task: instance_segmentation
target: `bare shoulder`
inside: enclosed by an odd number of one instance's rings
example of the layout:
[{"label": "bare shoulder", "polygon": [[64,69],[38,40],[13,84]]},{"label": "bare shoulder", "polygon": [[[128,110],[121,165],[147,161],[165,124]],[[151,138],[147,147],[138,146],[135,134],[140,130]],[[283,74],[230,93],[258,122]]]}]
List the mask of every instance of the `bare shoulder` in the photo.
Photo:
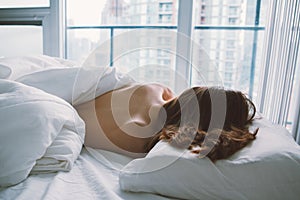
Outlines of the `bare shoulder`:
[{"label": "bare shoulder", "polygon": [[108,101],[109,105],[110,104],[112,96],[113,97],[119,101],[123,101],[126,99],[130,100],[133,104],[141,104],[145,105],[156,104],[163,104],[167,101],[175,97],[175,96],[171,89],[161,84],[155,83],[139,84],[141,83],[135,83],[125,87],[114,90],[100,96],[96,98],[96,104],[106,105]]},{"label": "bare shoulder", "polygon": [[165,101],[170,99],[174,97],[174,94],[171,89],[163,85],[156,83],[150,83],[148,84],[142,85],[138,88],[139,92],[140,92],[145,95],[155,95],[160,97]]},{"label": "bare shoulder", "polygon": [[162,97],[164,101],[167,101],[174,98],[175,96],[175,95],[172,90],[168,87],[160,84],[154,84],[149,87],[153,86],[152,87],[152,89],[156,90],[160,90]]},{"label": "bare shoulder", "polygon": [[157,83],[151,83],[142,85],[141,86],[140,88],[145,91],[148,92],[146,91],[157,92],[162,92],[164,90],[164,86]]},{"label": "bare shoulder", "polygon": [[147,84],[141,85],[141,89],[143,89],[147,91],[152,91],[163,92],[167,91],[166,92],[172,93],[172,90],[166,86],[158,83],[151,83]]}]

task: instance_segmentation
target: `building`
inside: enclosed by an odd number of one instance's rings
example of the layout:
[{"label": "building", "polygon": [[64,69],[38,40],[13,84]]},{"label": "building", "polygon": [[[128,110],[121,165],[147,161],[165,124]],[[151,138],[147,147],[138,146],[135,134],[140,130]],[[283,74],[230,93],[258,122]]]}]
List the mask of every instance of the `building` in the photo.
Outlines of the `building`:
[{"label": "building", "polygon": [[[174,65],[175,61],[175,55],[173,54],[176,42],[176,32],[169,29],[153,30],[155,29],[131,29],[129,30],[118,30],[114,31],[114,46],[113,44],[114,63],[120,70],[131,74],[136,79],[139,81],[154,82],[159,82],[173,88],[174,86],[174,77],[175,69]],[[136,25],[176,25],[177,21],[177,17],[176,0],[142,0],[112,1],[108,0],[102,14],[102,24],[110,24],[127,25],[135,26]],[[132,31],[126,38],[126,31]],[[121,8],[114,8],[117,4]],[[122,54],[117,52],[123,50]],[[175,35],[171,39],[170,35]]]},{"label": "building", "polygon": [[[235,88],[243,91],[248,92],[249,88],[249,82],[253,45],[253,31],[235,30],[194,29],[192,43],[193,48],[192,53],[192,85],[216,85],[223,86],[227,88]],[[173,30],[169,29],[152,30],[146,29],[134,30],[134,36],[122,42],[121,35],[125,31],[133,31],[132,30],[115,30],[114,35],[115,41],[113,46],[114,64],[124,71],[129,72],[137,79],[141,81],[148,81],[159,82],[174,88],[175,83],[175,65],[176,55],[173,53],[176,49],[176,34],[172,34]],[[132,25],[177,25],[177,0],[108,0],[102,14],[102,24]],[[254,25],[256,1],[230,0],[196,0],[194,3],[195,14],[194,23],[197,25],[232,26],[237,26]],[[132,51],[132,45],[128,43],[142,44],[135,47],[144,47]],[[128,52],[120,56],[118,50],[128,48]]]},{"label": "building", "polygon": [[[247,92],[249,88],[249,82],[253,45],[253,31],[235,30],[226,30],[226,28],[222,30],[206,29],[194,30],[194,41],[203,48],[211,61],[204,63],[209,63],[210,69],[203,70],[202,76],[206,76],[205,79],[207,85],[219,85],[221,80],[223,86],[227,88],[235,88]],[[225,26],[237,26],[254,25],[256,1],[230,0],[199,0],[194,1],[196,11],[195,24],[200,26],[202,25]],[[193,83],[196,84],[203,83],[203,81],[193,77]],[[200,59],[197,63],[201,66],[203,66]],[[197,72],[193,74],[197,76]]]}]

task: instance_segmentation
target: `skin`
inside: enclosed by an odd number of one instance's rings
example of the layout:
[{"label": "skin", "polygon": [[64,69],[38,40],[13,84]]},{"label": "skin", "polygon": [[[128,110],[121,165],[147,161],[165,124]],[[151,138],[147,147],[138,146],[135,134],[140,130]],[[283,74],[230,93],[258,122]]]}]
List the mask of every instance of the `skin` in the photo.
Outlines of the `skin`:
[{"label": "skin", "polygon": [[86,123],[86,128],[85,145],[92,148],[103,149],[126,155],[135,158],[144,156],[146,152],[145,147],[154,135],[161,130],[165,119],[163,113],[160,112],[162,106],[168,101],[175,97],[170,89],[160,84],[149,84],[145,85],[137,84],[132,84],[112,91],[99,96],[95,100],[80,105],[76,107],[79,114]]}]

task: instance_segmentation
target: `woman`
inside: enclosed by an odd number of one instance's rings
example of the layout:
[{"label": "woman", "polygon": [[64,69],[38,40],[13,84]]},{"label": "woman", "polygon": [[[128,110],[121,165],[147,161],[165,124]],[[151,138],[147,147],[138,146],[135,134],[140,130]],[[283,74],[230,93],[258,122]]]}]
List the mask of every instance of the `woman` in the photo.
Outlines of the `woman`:
[{"label": "woman", "polygon": [[132,84],[125,87],[111,91],[100,96],[93,101],[77,106],[78,112],[86,123],[86,131],[85,145],[90,147],[104,149],[127,155],[133,157],[143,157],[160,140],[167,140],[173,145],[183,148],[189,148],[192,152],[203,156],[207,156],[213,161],[226,158],[245,146],[255,138],[257,130],[252,134],[248,131],[248,127],[251,123],[256,112],[254,104],[241,93],[242,92],[226,90],[219,88],[195,87],[187,90],[177,97],[175,97],[171,90],[166,87],[159,84],[149,84],[145,85],[137,84]]}]

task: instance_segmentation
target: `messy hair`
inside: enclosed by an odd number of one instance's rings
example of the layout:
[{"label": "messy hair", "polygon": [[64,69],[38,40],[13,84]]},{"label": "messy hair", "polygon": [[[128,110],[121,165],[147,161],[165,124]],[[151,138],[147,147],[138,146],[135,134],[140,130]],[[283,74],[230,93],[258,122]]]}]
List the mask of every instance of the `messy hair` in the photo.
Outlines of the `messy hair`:
[{"label": "messy hair", "polygon": [[[256,136],[258,129],[251,133],[249,130],[249,126],[253,121],[256,111],[255,104],[239,91],[227,90],[222,88],[194,87],[184,92],[180,95],[163,105],[163,109],[165,109],[167,117],[165,125],[162,129],[153,139],[150,145],[152,149],[154,144],[160,140],[168,141],[172,145],[181,148],[187,148],[193,153],[197,154],[201,157],[207,156],[209,158],[214,162],[217,160],[227,158],[244,147],[256,138]],[[188,108],[190,99],[193,99],[188,97],[191,93],[196,97],[199,110],[199,123],[196,127],[185,122],[182,122],[183,98],[184,100],[184,106]],[[214,93],[214,101],[224,101],[225,111],[223,127],[214,127],[211,117],[212,117],[212,102],[211,93]],[[195,117],[190,110],[191,118]],[[220,97],[224,93],[224,98]]]}]

